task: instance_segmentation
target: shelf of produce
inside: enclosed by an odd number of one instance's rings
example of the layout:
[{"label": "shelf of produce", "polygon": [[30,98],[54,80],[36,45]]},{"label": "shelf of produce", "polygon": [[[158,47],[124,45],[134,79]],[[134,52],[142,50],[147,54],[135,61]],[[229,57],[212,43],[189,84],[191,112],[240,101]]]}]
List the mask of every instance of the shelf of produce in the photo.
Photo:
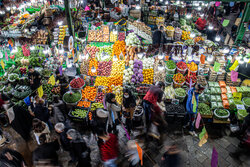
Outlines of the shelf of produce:
[{"label": "shelf of produce", "polygon": [[228,117],[227,121],[224,121],[213,118],[213,123],[220,124],[230,124],[230,119]]}]

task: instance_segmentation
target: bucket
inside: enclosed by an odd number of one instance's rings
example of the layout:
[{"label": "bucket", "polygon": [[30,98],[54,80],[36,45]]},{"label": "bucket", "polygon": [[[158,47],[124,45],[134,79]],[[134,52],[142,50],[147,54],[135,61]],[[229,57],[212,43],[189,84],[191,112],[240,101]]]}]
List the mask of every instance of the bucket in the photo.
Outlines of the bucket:
[{"label": "bucket", "polygon": [[176,83],[178,82],[173,81],[174,85],[173,83],[174,88],[181,88],[184,84],[186,82],[180,83]]},{"label": "bucket", "polygon": [[220,120],[226,121],[229,117],[230,116],[230,112],[228,110],[224,109],[225,110],[226,110],[228,114],[224,116],[219,116],[217,113],[217,109],[215,109],[214,112],[215,119],[216,118]]},{"label": "bucket", "polygon": [[176,66],[177,70],[177,73],[185,74],[187,70],[187,68],[185,69],[184,70],[177,67]]},{"label": "bucket", "polygon": [[168,67],[166,67],[166,74],[175,74],[175,72],[176,68],[172,69],[168,69]]},{"label": "bucket", "polygon": [[187,95],[183,96],[178,96],[176,93],[177,92],[173,92],[175,93],[175,100],[176,99],[180,100],[178,101],[182,103],[184,100],[186,96]]}]

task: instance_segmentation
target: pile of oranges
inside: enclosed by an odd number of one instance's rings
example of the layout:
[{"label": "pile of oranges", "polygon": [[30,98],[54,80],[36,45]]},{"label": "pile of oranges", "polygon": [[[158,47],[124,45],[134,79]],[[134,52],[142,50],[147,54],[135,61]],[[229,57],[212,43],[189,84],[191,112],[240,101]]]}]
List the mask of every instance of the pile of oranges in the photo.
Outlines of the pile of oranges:
[{"label": "pile of oranges", "polygon": [[146,84],[153,84],[153,81],[154,73],[153,69],[143,69],[143,73],[142,71],[143,77],[143,82],[141,83]]},{"label": "pile of oranges", "polygon": [[81,90],[82,92],[82,98],[83,100],[86,99],[89,101],[94,101],[97,93],[97,91],[95,87],[86,86],[85,88]]},{"label": "pile of oranges", "polygon": [[84,101],[79,101],[77,105],[78,107],[82,107],[89,108],[91,103],[92,102]]},{"label": "pile of oranges", "polygon": [[[91,76],[97,76],[98,62],[96,59],[90,59],[89,64],[88,75]],[[92,69],[94,66],[95,71],[92,71]]]}]

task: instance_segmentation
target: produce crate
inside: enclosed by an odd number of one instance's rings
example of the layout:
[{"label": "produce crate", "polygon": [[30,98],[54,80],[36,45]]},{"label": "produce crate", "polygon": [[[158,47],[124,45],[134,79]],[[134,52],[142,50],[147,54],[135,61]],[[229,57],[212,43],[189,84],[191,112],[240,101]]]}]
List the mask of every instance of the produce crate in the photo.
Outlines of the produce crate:
[{"label": "produce crate", "polygon": [[[82,122],[86,122],[87,117],[90,110],[90,108],[78,107],[71,107],[73,108],[69,111],[68,115],[71,120],[79,122],[79,121]],[[78,117],[72,115],[72,111],[76,110],[74,109],[80,109],[87,110],[87,112],[86,117],[82,118]]]}]

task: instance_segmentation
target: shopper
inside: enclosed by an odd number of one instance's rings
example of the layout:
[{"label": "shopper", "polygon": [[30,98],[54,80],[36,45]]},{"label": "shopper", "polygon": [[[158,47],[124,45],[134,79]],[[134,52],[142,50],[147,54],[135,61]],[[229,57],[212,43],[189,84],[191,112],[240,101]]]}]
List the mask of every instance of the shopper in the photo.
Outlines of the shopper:
[{"label": "shopper", "polygon": [[156,85],[152,85],[146,94],[143,99],[143,107],[145,114],[146,121],[146,125],[147,131],[151,123],[151,119],[152,107],[153,109],[154,105],[157,105],[157,102],[161,102],[162,101],[163,93],[164,95],[163,89],[165,88],[165,84],[164,83],[160,81],[161,82],[157,82]]},{"label": "shopper", "polygon": [[[205,89],[198,83],[196,83],[195,86],[188,91],[188,96],[186,104],[186,107],[187,113],[185,117],[186,125],[184,125],[184,128],[188,126],[189,126],[189,134],[193,136],[197,136],[197,135],[194,130],[194,125],[197,112],[198,104],[198,98],[199,94]],[[193,105],[194,99],[192,98],[195,98],[196,102],[196,111],[193,110]]]},{"label": "shopper", "polygon": [[129,133],[131,132],[132,127],[132,123],[133,115],[136,105],[136,99],[135,97],[130,90],[126,88],[125,90],[124,88],[123,95],[123,106],[125,110],[125,113],[123,115],[126,119],[126,126]]},{"label": "shopper", "polygon": [[63,74],[61,76],[59,69],[57,69],[56,72],[56,81],[59,81],[59,84],[61,88],[61,92],[60,93],[62,97],[63,95],[68,89],[68,85],[69,81],[68,83],[69,80],[67,76]]},{"label": "shopper", "polygon": [[56,140],[52,142],[48,142],[45,134],[43,134],[39,136],[39,140],[40,144],[34,151],[32,157],[33,163],[36,165],[47,162],[45,163],[52,165],[58,165],[58,156],[56,152],[57,151],[59,150],[59,144],[57,140]]},{"label": "shopper", "polygon": [[111,130],[116,131],[116,126],[118,123],[118,112],[122,111],[121,110],[121,107],[117,102],[115,98],[115,94],[111,93],[107,93],[109,94],[106,94],[105,98],[106,108],[107,109],[109,113],[108,118],[108,131],[110,132],[113,131]]},{"label": "shopper", "polygon": [[182,166],[180,162],[180,151],[177,146],[176,144],[173,144],[169,147],[167,147],[167,151],[164,154],[161,160],[162,160],[162,167],[178,167]]},{"label": "shopper", "polygon": [[44,106],[44,100],[40,98],[38,102],[35,107],[31,106],[31,111],[32,109],[31,115],[32,115],[36,118],[48,124],[49,127],[52,128],[51,126],[52,126],[49,120],[50,116],[49,112],[47,107]]},{"label": "shopper", "polygon": [[14,150],[7,148],[3,150],[0,155],[0,166],[3,167],[26,167],[26,164],[24,159],[22,155],[18,152]]},{"label": "shopper", "polygon": [[40,84],[41,78],[40,73],[34,70],[35,69],[31,66],[29,66],[28,69],[29,70],[28,75],[29,80],[31,89],[32,89],[33,92],[35,90],[40,86],[41,82]]},{"label": "shopper", "polygon": [[63,123],[57,123],[55,126],[55,130],[57,133],[58,135],[59,133],[60,143],[60,144],[65,151],[69,151],[70,149],[70,141],[67,137],[67,133],[66,133],[68,129],[67,129]]},{"label": "shopper", "polygon": [[65,120],[65,118],[63,114],[60,110],[59,107],[54,107],[53,105],[49,105],[48,110],[51,116],[50,120],[53,125],[54,125],[60,122],[64,122]]},{"label": "shopper", "polygon": [[204,15],[204,14],[200,16],[195,23],[196,28],[200,31],[204,33],[204,29],[205,29],[207,23],[205,18]]},{"label": "shopper", "polygon": [[47,125],[47,124],[40,120],[36,118],[34,118],[32,122],[33,131],[38,144],[39,146],[40,144],[39,139],[40,135],[45,134],[46,138],[46,141],[49,142],[50,140],[50,131]]},{"label": "shopper", "polygon": [[210,7],[208,11],[210,16],[215,17],[216,13],[216,8],[214,2]]},{"label": "shopper", "polygon": [[98,145],[100,150],[101,158],[101,159],[103,162],[104,167],[115,167],[117,166],[115,162],[118,156],[118,140],[117,136],[111,133],[107,134],[103,128],[102,129],[98,129],[97,133],[98,137]]},{"label": "shopper", "polygon": [[90,160],[91,162],[90,155],[90,150],[87,146],[85,142],[79,132],[78,133],[75,129],[71,129],[67,131],[67,137],[70,141],[70,153],[72,158],[71,162],[78,162],[77,167],[91,167],[91,165]]}]

